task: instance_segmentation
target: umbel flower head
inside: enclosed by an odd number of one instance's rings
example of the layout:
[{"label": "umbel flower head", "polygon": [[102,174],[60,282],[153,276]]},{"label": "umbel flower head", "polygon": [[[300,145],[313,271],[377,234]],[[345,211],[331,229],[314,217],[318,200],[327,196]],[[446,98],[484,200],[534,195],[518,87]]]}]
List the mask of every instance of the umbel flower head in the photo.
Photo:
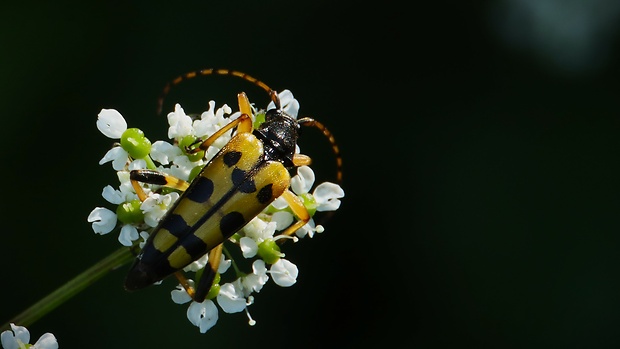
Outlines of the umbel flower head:
[{"label": "umbel flower head", "polygon": [[[99,163],[103,165],[110,163],[117,173],[118,183],[103,187],[102,196],[109,204],[104,207],[97,207],[87,216],[94,232],[102,236],[116,231],[119,242],[125,246],[142,245],[170,207],[180,196],[179,192],[152,185],[144,185],[146,199],[140,200],[133,187],[128,173],[136,168],[154,170],[190,182],[218,151],[229,142],[234,133],[226,132],[207,149],[198,153],[187,152],[187,147],[207,138],[241,115],[226,105],[216,108],[214,101],[209,101],[209,108],[196,118],[189,117],[178,103],[167,117],[169,142],[160,140],[152,142],[138,128],[128,128],[127,122],[118,111],[111,109],[102,109],[97,120],[97,127],[106,137],[116,140],[116,145],[105,154]],[[278,243],[286,239],[296,242],[301,238],[323,232],[324,228],[312,220],[296,231],[293,237],[279,234],[297,220],[284,198],[278,198],[225,243],[214,285],[203,302],[194,302],[181,285],[171,291],[172,300],[179,304],[190,303],[186,313],[189,321],[204,333],[218,322],[219,310],[228,313],[245,312],[250,326],[255,323],[247,308],[254,302],[254,297],[271,278],[276,285],[287,287],[294,285],[299,272],[297,266],[284,256]],[[339,185],[325,181],[313,188],[316,179],[313,170],[307,166],[300,166],[291,180],[291,190],[301,199],[311,216],[317,211],[333,211],[338,209],[345,193]],[[289,90],[284,90],[279,95],[283,112],[296,118],[300,105]],[[195,273],[198,278],[208,261],[206,255],[184,268],[184,272]],[[265,110],[253,111],[251,116],[255,127],[264,117]],[[238,248],[240,253],[231,253],[230,248]],[[268,108],[274,108],[273,102]],[[192,286],[194,281],[189,279]]]}]

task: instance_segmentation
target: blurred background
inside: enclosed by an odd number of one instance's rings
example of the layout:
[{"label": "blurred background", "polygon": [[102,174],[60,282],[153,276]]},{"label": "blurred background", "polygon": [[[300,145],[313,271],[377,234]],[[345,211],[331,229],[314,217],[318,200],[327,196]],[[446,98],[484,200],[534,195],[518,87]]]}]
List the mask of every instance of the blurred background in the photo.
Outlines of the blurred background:
[{"label": "blurred background", "polygon": [[[30,327],[33,344],[44,332],[53,332],[62,348],[167,348],[183,346],[327,347],[369,345],[405,345],[412,348],[474,347],[479,348],[611,348],[620,346],[620,312],[618,192],[620,41],[620,3],[612,0],[524,0],[419,2],[406,7],[392,2],[363,4],[349,1],[217,1],[142,2],[100,1],[13,2],[3,5],[0,32],[1,177],[3,198],[0,264],[4,265],[0,322],[4,322],[118,248],[117,235],[95,236],[86,218],[94,206],[108,206],[100,194],[104,186],[117,180],[111,166],[97,164],[112,143],[94,127],[101,108],[117,108],[132,126],[143,129],[151,140],[166,139],[166,118],[155,114],[157,98],[168,81],[189,71],[210,67],[240,70],[261,79],[277,90],[290,89],[301,104],[300,114],[320,119],[334,134],[343,153],[345,199],[322,235],[285,248],[286,256],[301,269],[296,285],[285,289],[268,282],[249,309],[258,325],[250,327],[244,314],[221,314],[216,326],[203,335],[186,320],[186,307],[172,303],[168,295],[175,281],[131,294],[121,288],[127,268],[111,273]],[[233,78],[215,77],[190,81],[172,90],[163,107],[166,114],[179,101],[187,112],[201,112],[211,99],[234,106],[236,92],[246,91],[257,105],[266,105],[268,98],[260,89]],[[316,160],[317,180],[333,180],[334,168],[329,146],[322,136],[307,132],[300,142],[301,149]]]}]

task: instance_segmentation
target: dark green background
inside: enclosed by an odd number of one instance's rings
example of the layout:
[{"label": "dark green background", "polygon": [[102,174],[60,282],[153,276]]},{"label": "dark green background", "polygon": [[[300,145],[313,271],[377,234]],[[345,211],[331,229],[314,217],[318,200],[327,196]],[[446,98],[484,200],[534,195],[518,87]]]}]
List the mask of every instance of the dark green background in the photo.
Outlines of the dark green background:
[{"label": "dark green background", "polygon": [[[96,164],[111,144],[94,126],[100,108],[115,108],[154,140],[166,137],[166,118],[155,115],[156,99],[167,81],[188,71],[209,67],[237,69],[256,76],[278,90],[290,88],[301,103],[301,114],[316,117],[332,130],[340,145],[344,162],[346,199],[322,236],[286,248],[287,256],[301,268],[297,284],[285,290],[268,283],[249,310],[259,324],[249,327],[243,314],[222,314],[216,326],[203,336],[186,320],[185,307],[171,303],[168,293],[174,283],[130,294],[121,289],[125,270],[115,271],[29,328],[34,342],[43,332],[54,332],[62,348],[139,348],[272,346],[325,347],[409,343],[412,348],[472,347],[483,348],[606,348],[619,346],[619,286],[618,165],[620,122],[618,40],[613,41],[608,64],[584,73],[570,73],[501,44],[489,20],[491,7],[483,1],[473,5],[455,1],[416,3],[406,9],[389,2],[364,3],[347,1],[190,1],[164,5],[147,2],[63,2],[5,3],[0,24],[1,179],[3,199],[0,261],[3,267],[1,323],[119,247],[115,235],[96,236],[85,219],[93,208],[107,204],[100,194],[103,186],[116,180],[111,167]],[[258,104],[269,99],[258,89],[235,79],[217,78],[189,82],[172,91],[166,107],[179,100],[187,111],[200,111],[210,99],[234,103],[234,94],[245,89]],[[317,173],[329,180],[333,170],[328,146],[322,138],[310,133],[300,141],[302,150],[317,160]]]}]

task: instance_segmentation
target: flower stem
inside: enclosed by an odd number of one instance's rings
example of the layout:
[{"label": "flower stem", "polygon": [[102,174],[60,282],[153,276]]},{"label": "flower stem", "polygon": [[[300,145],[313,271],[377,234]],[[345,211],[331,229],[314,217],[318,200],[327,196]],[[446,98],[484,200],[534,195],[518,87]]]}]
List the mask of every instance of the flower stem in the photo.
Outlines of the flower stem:
[{"label": "flower stem", "polygon": [[146,166],[148,169],[155,170],[157,169],[157,167],[150,156],[151,155],[147,155],[144,159],[146,163]]},{"label": "flower stem", "polygon": [[75,277],[71,280],[28,308],[0,327],[0,331],[10,329],[10,323],[27,327],[92,284],[108,273],[129,262],[135,257],[130,248],[122,247]]}]

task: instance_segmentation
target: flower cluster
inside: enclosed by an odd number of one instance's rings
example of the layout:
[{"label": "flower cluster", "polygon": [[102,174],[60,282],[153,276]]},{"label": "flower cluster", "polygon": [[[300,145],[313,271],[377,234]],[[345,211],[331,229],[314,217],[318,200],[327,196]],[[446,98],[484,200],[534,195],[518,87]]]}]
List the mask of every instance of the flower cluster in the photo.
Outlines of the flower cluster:
[{"label": "flower cluster", "polygon": [[56,337],[51,333],[45,333],[39,338],[35,344],[30,344],[30,334],[27,328],[22,326],[18,326],[12,323],[11,324],[11,330],[3,331],[0,335],[0,341],[4,349],[24,349],[28,348],[35,349],[56,349],[59,347]]},{"label": "flower cluster", "polygon": [[[143,186],[147,199],[140,200],[129,179],[129,171],[136,169],[146,169],[155,170],[189,182],[232,137],[230,131],[219,137],[207,150],[196,153],[188,152],[188,147],[208,137],[240,116],[239,112],[232,113],[231,107],[225,105],[216,109],[215,102],[211,101],[208,110],[195,118],[188,116],[180,105],[176,104],[174,112],[168,114],[168,136],[171,141],[157,141],[152,143],[141,130],[127,127],[126,121],[118,111],[111,109],[104,109],[99,113],[97,127],[106,136],[119,142],[100,159],[100,164],[111,163],[120,183],[115,187],[108,185],[103,189],[102,197],[117,209],[97,207],[87,216],[95,233],[103,235],[119,230],[118,240],[123,246],[143,245],[150,233],[168,209],[180,196],[179,192],[152,185]],[[192,301],[183,287],[179,286],[171,292],[172,301],[181,304],[191,302],[187,311],[188,319],[204,333],[216,323],[218,318],[218,309],[215,302],[226,313],[246,312],[251,326],[255,323],[248,311],[248,306],[254,302],[254,293],[258,293],[270,278],[279,286],[286,287],[294,285],[299,271],[295,264],[285,258],[276,241],[285,238],[295,241],[306,236],[311,238],[325,229],[320,225],[316,225],[312,219],[291,237],[277,234],[295,222],[296,218],[283,198],[278,198],[240,231],[232,236],[224,249],[215,282],[206,300],[200,303]],[[291,190],[300,197],[311,215],[318,211],[333,211],[339,208],[344,192],[339,185],[328,182],[321,183],[312,190],[316,178],[310,166],[301,166],[291,180]],[[290,91],[286,90],[279,94],[283,112],[296,118],[300,105]],[[200,273],[207,263],[206,255],[183,269],[187,272]],[[237,262],[226,246],[238,246],[249,271],[243,271],[241,260]],[[265,110],[253,110],[252,117],[255,127],[264,119]],[[220,285],[225,276],[231,275],[230,281]],[[272,102],[267,108],[275,108]]]}]

